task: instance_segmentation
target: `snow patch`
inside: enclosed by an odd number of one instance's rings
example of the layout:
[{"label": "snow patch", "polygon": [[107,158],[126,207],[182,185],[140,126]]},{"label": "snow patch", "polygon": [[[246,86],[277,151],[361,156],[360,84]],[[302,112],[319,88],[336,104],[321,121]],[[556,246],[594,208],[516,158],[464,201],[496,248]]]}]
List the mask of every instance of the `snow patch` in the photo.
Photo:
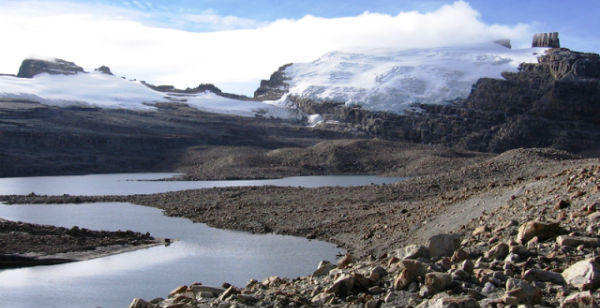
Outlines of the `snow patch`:
[{"label": "snow patch", "polygon": [[90,106],[102,108],[144,110],[156,110],[151,104],[162,103],[182,103],[206,112],[252,117],[258,116],[282,118],[299,118],[297,112],[273,105],[251,101],[243,101],[221,97],[211,92],[192,94],[163,93],[151,89],[139,82],[126,80],[118,77],[97,72],[72,74],[70,75],[52,75],[44,73],[36,75],[32,78],[18,78],[10,76],[0,76],[0,99],[19,99],[32,101],[51,106]]}]

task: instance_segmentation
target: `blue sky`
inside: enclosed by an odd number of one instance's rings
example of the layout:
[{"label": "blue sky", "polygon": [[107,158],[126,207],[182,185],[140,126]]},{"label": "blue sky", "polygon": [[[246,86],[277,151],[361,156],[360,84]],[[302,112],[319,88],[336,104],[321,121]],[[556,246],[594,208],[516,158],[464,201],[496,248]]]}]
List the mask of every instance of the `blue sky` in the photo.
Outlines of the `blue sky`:
[{"label": "blue sky", "polygon": [[423,48],[482,42],[500,38],[510,38],[515,48],[526,48],[535,32],[559,31],[562,46],[576,50],[600,52],[599,28],[600,0],[563,1],[555,0],[504,0],[426,1],[386,0],[355,1],[345,0],[263,0],[253,1],[207,0],[200,1],[184,0],[159,1],[155,0],[94,0],[88,1],[66,0],[0,0],[0,35],[10,50],[4,50],[0,63],[0,73],[15,72],[24,57],[58,57],[75,62],[89,70],[100,65],[108,65],[118,74],[155,83],[173,84],[180,87],[192,86],[209,81],[228,91],[250,94],[261,78],[266,78],[279,66],[286,63],[312,61],[328,51],[379,48],[405,49]]},{"label": "blue sky", "polygon": [[[298,19],[308,15],[330,18],[360,15],[365,11],[395,15],[402,11],[415,10],[421,12],[433,11],[445,4],[451,4],[456,1],[373,0],[361,1],[337,0],[260,0],[256,1],[206,0],[201,1],[187,0],[158,1],[152,0],[120,1],[116,0],[100,0],[96,2],[156,13],[164,19],[148,19],[149,22],[172,26],[191,31],[211,31],[210,27],[192,23],[178,24],[171,21],[165,16],[176,16],[184,12],[200,14],[209,10],[219,15],[232,16],[258,21],[268,22],[283,18]],[[534,25],[536,31],[553,31],[560,32],[565,45],[575,49],[600,52],[600,39],[597,32],[600,27],[600,0],[504,0],[500,1],[486,0],[467,0],[470,6],[479,12],[481,20],[490,24],[509,24],[526,23]]]}]

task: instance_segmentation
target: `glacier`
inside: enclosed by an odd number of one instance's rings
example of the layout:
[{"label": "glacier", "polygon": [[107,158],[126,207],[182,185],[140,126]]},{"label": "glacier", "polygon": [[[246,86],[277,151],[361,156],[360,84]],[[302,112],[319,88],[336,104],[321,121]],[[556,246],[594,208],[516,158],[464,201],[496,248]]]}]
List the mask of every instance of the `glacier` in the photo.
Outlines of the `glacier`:
[{"label": "glacier", "polygon": [[310,63],[296,63],[286,67],[284,73],[289,92],[279,100],[272,103],[291,107],[290,95],[307,98],[317,102],[329,101],[343,103],[347,106],[359,106],[365,110],[403,113],[416,104],[444,104],[454,100],[466,98],[477,80],[483,77],[502,78],[501,72],[516,72],[520,63],[537,62],[537,57],[543,54],[547,48],[511,49],[494,43],[465,46],[461,46],[421,49],[397,50],[378,50],[367,53],[331,52]]}]

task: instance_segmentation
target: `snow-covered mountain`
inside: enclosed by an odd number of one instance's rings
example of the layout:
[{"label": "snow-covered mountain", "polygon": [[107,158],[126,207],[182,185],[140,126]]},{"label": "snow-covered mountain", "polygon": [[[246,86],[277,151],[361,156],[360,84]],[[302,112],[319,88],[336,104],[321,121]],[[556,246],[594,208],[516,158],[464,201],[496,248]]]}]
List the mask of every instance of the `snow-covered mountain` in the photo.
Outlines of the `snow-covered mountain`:
[{"label": "snow-covered mountain", "polygon": [[453,100],[467,97],[476,81],[481,77],[502,78],[501,73],[506,71],[511,72],[517,71],[519,64],[525,62],[536,63],[538,56],[543,54],[546,48],[512,49],[493,43],[474,46],[468,46],[392,51],[376,51],[368,54],[362,53],[331,52],[310,63],[297,63],[285,67],[283,71],[284,86],[288,92],[277,103],[284,106],[289,104],[288,95],[294,95],[318,101],[327,101],[344,102],[347,106],[358,105],[367,110],[401,113],[415,103],[434,104],[443,104]]},{"label": "snow-covered mountain", "polygon": [[297,117],[296,113],[285,108],[255,101],[245,101],[219,96],[209,91],[191,94],[162,92],[156,91],[137,81],[132,81],[95,71],[88,73],[80,72],[68,75],[42,73],[29,78],[19,78],[12,76],[0,76],[0,99],[19,99],[37,102],[47,105],[58,106],[90,106],[103,108],[145,110],[153,110],[156,103],[182,103],[207,112],[253,117],[257,115],[266,117],[289,118]]}]

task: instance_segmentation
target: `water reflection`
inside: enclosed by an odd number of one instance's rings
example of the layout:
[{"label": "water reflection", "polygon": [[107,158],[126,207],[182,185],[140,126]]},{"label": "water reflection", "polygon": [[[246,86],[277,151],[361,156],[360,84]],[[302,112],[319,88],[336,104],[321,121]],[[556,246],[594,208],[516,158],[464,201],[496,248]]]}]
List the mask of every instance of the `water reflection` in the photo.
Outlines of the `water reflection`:
[{"label": "water reflection", "polygon": [[186,219],[163,216],[159,209],[123,203],[98,203],[90,204],[35,205],[0,206],[0,217],[12,220],[69,227],[76,225],[87,228],[108,230],[129,229],[141,232],[149,232],[158,237],[175,238],[179,240],[168,247],[161,246],[75,263],[0,271],[0,307],[126,307],[133,297],[151,298],[165,295],[176,286],[197,281],[207,284],[218,285],[225,281],[242,287],[250,278],[261,279],[273,275],[293,277],[309,274],[322,259],[333,260],[340,251],[331,244],[294,237],[274,235],[259,235],[211,228],[203,224],[196,224]]}]

